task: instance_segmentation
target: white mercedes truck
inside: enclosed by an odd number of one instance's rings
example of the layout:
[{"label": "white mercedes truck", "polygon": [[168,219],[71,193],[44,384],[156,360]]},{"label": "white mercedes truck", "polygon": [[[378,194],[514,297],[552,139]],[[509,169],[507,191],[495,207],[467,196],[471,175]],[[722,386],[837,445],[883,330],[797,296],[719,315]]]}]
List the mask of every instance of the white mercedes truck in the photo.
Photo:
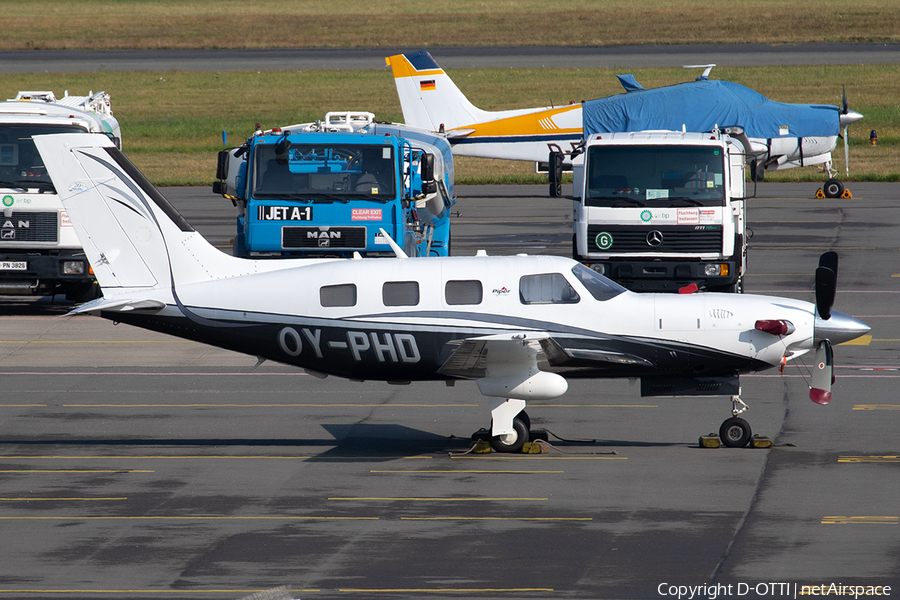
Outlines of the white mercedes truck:
[{"label": "white mercedes truck", "polygon": [[745,150],[739,139],[717,130],[709,133],[662,131],[593,134],[585,142],[581,159],[574,162],[574,258],[630,289],[637,292],[741,291],[747,256],[747,233],[745,211]]},{"label": "white mercedes truck", "polygon": [[0,228],[0,295],[47,295],[64,294],[71,301],[84,301],[99,296],[99,289],[78,239],[33,142],[33,136],[54,133],[105,133],[121,148],[120,128],[112,113],[109,96],[106,92],[90,93],[86,96],[69,96],[67,91],[60,100],[50,91],[20,91],[16,98],[0,103]]}]

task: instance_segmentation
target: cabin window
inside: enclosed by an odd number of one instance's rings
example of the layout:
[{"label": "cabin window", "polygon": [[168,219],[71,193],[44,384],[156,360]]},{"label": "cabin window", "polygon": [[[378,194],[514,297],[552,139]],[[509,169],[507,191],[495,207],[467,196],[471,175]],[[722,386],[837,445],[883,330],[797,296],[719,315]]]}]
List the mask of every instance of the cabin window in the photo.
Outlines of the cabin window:
[{"label": "cabin window", "polygon": [[342,284],[336,285],[324,286],[320,288],[320,302],[322,307],[351,307],[356,305],[357,301],[357,288],[355,284]]},{"label": "cabin window", "polygon": [[627,289],[611,280],[578,263],[572,270],[577,279],[581,282],[592,296],[599,301],[604,301],[619,295]]},{"label": "cabin window", "polygon": [[384,306],[416,306],[419,302],[419,286],[417,282],[413,281],[407,282],[386,282],[383,286],[383,302]]},{"label": "cabin window", "polygon": [[521,277],[519,284],[520,301],[524,304],[571,304],[579,302],[580,298],[578,294],[567,281],[564,276],[558,273],[550,273],[548,274],[529,275]]},{"label": "cabin window", "polygon": [[477,280],[455,280],[446,282],[445,289],[445,296],[447,305],[476,305],[481,303],[483,298],[483,292],[482,283]]}]

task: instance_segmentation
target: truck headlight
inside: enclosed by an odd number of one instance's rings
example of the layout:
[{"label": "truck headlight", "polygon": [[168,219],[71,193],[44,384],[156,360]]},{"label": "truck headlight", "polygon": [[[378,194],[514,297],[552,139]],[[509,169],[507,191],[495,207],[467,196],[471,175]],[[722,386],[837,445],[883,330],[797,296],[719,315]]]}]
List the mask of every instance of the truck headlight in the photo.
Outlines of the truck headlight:
[{"label": "truck headlight", "polygon": [[716,276],[727,276],[729,273],[729,267],[727,263],[711,263],[704,266],[704,272],[705,276],[711,277]]},{"label": "truck headlight", "polygon": [[64,261],[62,264],[62,271],[64,275],[83,275],[85,272],[85,263],[82,261]]}]

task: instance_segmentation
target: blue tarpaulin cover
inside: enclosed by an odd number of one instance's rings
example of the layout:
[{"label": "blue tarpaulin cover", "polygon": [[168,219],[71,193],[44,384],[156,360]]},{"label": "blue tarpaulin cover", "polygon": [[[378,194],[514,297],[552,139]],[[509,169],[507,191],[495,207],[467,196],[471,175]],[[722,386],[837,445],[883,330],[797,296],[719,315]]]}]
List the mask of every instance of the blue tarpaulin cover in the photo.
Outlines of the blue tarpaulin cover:
[{"label": "blue tarpaulin cover", "polygon": [[709,132],[715,127],[742,126],[749,138],[760,138],[832,136],[839,134],[840,110],[838,106],[782,103],[773,101],[753,90],[733,82],[714,80],[699,80],[660,88],[637,90],[623,94],[587,101],[583,105],[583,127],[585,136],[597,133],[630,132],[646,130],[682,130],[682,125],[689,132]]}]

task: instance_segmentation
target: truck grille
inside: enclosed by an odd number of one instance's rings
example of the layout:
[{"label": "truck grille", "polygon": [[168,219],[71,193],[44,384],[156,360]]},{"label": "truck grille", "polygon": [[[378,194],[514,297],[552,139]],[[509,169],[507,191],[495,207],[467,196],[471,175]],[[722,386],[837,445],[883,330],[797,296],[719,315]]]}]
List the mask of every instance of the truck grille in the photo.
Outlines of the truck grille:
[{"label": "truck grille", "polygon": [[[615,226],[589,225],[588,230],[588,252],[628,253],[720,253],[722,249],[722,228],[718,226],[701,225],[697,226]],[[599,235],[601,239],[599,245],[597,239]]]},{"label": "truck grille", "polygon": [[319,249],[324,248],[347,249],[357,249],[362,250],[366,248],[366,227],[332,227],[328,228],[312,227],[284,226],[282,230],[282,248],[287,249]]},{"label": "truck grille", "polygon": [[50,212],[32,212],[14,211],[8,218],[0,211],[0,243],[16,243],[27,242],[56,243],[58,239],[58,213],[54,211]]}]

